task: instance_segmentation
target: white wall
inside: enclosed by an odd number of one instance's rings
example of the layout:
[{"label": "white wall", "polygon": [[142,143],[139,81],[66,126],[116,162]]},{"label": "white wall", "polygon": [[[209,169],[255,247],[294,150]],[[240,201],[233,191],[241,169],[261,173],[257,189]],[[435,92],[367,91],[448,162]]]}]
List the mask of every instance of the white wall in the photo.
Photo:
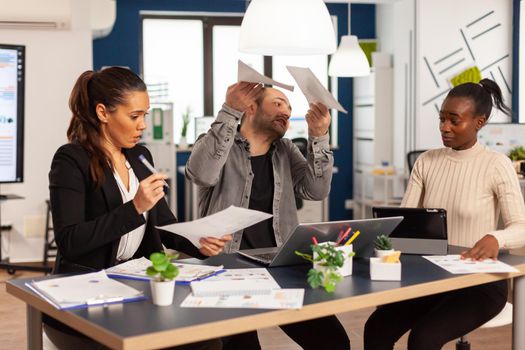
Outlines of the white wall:
[{"label": "white wall", "polygon": [[[438,111],[447,93],[452,87],[450,79],[467,69],[476,66],[481,70],[482,77],[492,79],[500,86],[505,101],[511,105],[512,67],[512,0],[442,0],[438,1],[418,1],[417,18],[422,19],[417,23],[416,84],[416,148],[426,149],[443,147],[439,131]],[[510,122],[510,118],[494,109],[494,113],[490,118],[490,122]]]},{"label": "white wall", "polygon": [[[511,84],[512,34],[512,0],[507,0],[399,0],[391,4],[378,4],[376,14],[376,27],[379,46],[383,51],[394,55],[394,149],[393,162],[396,167],[404,167],[406,154],[409,150],[434,148],[442,146],[438,128],[438,109],[451,85],[449,79],[475,64],[481,69],[491,66],[482,71],[482,77],[494,79],[501,86],[506,101],[510,103],[511,98],[506,86]],[[494,122],[504,121],[503,115],[495,115],[490,119]],[[426,65],[425,58],[429,63],[430,68]],[[430,69],[435,76],[433,80]]]},{"label": "white wall", "polygon": [[[68,106],[68,100],[71,89],[77,77],[84,71],[92,68],[92,39],[89,21],[89,2],[71,0],[72,21],[70,30],[22,30],[0,29],[0,43],[26,45],[25,118],[24,181],[20,184],[11,184],[1,185],[0,193],[13,193],[25,197],[25,199],[2,202],[2,223],[13,223],[17,235],[27,235],[44,234],[43,220],[45,215],[45,200],[49,198],[48,183],[48,174],[52,157],[57,148],[66,142],[66,132],[70,117]],[[13,261],[41,259],[41,245],[29,245],[37,247],[35,252],[17,252],[16,248],[11,245],[10,254]]]},{"label": "white wall", "polygon": [[[415,67],[413,56],[415,49],[415,0],[400,0],[392,4],[377,4],[376,9],[376,29],[379,46],[382,51],[393,55],[393,87],[393,113],[394,119],[392,124],[393,140],[393,151],[392,160],[395,168],[400,169],[405,167],[406,154],[413,146],[413,136],[408,132],[413,124],[413,100],[414,84]],[[396,189],[396,195],[402,195],[402,189]]]}]

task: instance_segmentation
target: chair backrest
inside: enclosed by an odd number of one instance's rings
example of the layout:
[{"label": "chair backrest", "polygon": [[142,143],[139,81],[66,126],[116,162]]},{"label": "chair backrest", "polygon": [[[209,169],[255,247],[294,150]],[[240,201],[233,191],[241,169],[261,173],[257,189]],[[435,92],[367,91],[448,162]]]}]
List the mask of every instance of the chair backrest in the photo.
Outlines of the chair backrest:
[{"label": "chair backrest", "polygon": [[410,174],[417,159],[422,153],[426,152],[426,150],[414,150],[407,153],[407,162],[409,170]]},{"label": "chair backrest", "polygon": [[[296,145],[304,157],[306,157],[307,153],[308,141],[306,138],[300,137],[296,137],[298,138],[294,138],[290,141]],[[304,204],[302,199],[297,197],[295,198],[296,202],[296,207],[298,210],[302,208]]]},{"label": "chair backrest", "polygon": [[308,144],[308,140],[306,138],[300,137],[296,137],[298,138],[294,138],[290,141],[296,145],[303,155],[304,156],[306,157]]},{"label": "chair backrest", "polygon": [[48,261],[50,257],[56,257],[57,248],[54,237],[51,216],[51,208],[50,201],[46,200],[47,213],[46,214],[45,232],[44,235],[45,238],[44,243],[44,252],[43,263],[46,267],[48,265]]}]

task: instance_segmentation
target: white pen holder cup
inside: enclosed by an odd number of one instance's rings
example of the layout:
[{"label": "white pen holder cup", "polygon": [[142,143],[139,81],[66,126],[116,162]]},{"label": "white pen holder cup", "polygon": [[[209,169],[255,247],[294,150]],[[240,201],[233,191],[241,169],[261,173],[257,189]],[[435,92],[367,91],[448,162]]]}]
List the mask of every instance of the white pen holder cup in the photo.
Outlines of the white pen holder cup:
[{"label": "white pen holder cup", "polygon": [[162,282],[151,280],[150,282],[152,298],[153,304],[160,306],[165,306],[173,304],[173,300],[175,285],[175,280],[170,281],[166,281]]},{"label": "white pen holder cup", "polygon": [[[342,267],[335,269],[339,274],[344,277],[352,275],[352,271],[353,265],[352,266],[353,258],[353,247],[351,243],[350,245],[336,246],[335,249],[343,252],[344,262]],[[315,251],[313,257],[314,261],[313,268],[317,270],[325,270],[326,268],[320,264],[322,260],[316,262],[317,255]],[[324,242],[319,245],[330,244],[335,245],[335,242]]]},{"label": "white pen holder cup", "polygon": [[371,280],[384,281],[401,281],[401,262],[395,263],[388,263],[382,262],[382,258],[370,258],[370,274]]}]

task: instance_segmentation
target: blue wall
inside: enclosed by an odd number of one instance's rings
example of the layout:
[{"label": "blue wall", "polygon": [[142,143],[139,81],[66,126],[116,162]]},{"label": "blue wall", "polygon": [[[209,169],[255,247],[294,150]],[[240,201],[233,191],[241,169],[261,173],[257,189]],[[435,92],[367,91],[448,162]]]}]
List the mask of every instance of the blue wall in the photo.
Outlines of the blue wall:
[{"label": "blue wall", "polygon": [[[123,0],[117,2],[117,19],[113,30],[110,35],[102,39],[94,40],[93,49],[93,60],[95,69],[99,69],[104,66],[127,66],[136,72],[140,72],[140,23],[139,10],[177,11],[236,12],[245,12],[245,1],[237,0]],[[338,173],[334,174],[329,206],[330,210],[329,216],[331,220],[351,219],[352,211],[343,209],[345,200],[353,198],[352,133],[352,78],[340,78],[338,86],[338,101],[349,111],[348,115],[343,114],[339,115],[339,148],[334,150],[335,164],[338,168]],[[353,4],[351,8],[351,33],[361,38],[375,38],[375,5]],[[328,8],[331,14],[338,16],[338,32],[339,36],[348,34],[348,4],[328,4]],[[183,218],[183,210],[182,201],[184,188],[182,179],[178,179],[178,217]],[[178,154],[177,165],[184,165],[189,154]],[[166,44],[169,45],[169,38],[166,38]]]},{"label": "blue wall", "polygon": [[[352,218],[352,210],[346,210],[344,205],[346,199],[353,199],[353,108],[352,104],[353,100],[353,87],[351,78],[338,78],[338,99],[345,109],[348,110],[348,116],[340,112],[338,123],[338,138],[339,148],[334,151],[334,159],[338,172],[334,175],[332,183],[332,190],[330,194],[329,211],[329,216],[330,220],[342,220]],[[375,5],[353,4],[350,11],[351,15],[351,34],[359,37],[357,38],[375,38]],[[330,3],[328,7],[331,13],[338,15],[338,32],[339,36],[348,34],[348,16],[347,5],[343,5],[345,10],[340,12]]]}]

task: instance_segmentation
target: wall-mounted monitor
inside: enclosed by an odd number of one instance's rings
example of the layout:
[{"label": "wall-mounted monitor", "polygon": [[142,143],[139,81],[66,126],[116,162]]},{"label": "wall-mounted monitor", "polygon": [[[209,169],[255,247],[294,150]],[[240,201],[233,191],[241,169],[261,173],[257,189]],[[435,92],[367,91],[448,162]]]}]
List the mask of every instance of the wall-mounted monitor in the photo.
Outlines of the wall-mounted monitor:
[{"label": "wall-mounted monitor", "polygon": [[23,157],[24,135],[24,92],[25,70],[25,46],[0,44],[0,183],[23,182]]}]

